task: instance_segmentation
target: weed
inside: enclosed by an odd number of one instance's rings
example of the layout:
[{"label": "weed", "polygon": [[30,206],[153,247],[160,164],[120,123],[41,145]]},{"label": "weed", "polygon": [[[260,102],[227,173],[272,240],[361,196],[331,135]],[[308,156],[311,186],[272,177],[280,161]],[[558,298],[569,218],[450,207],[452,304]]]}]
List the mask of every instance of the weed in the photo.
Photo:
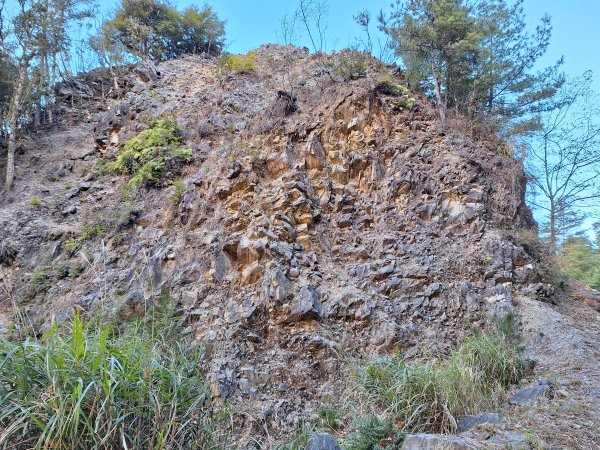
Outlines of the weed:
[{"label": "weed", "polygon": [[366,397],[380,407],[389,412],[392,420],[401,422],[405,430],[412,432],[424,431],[449,433],[454,431],[456,418],[495,406],[498,397],[507,386],[520,380],[526,367],[526,362],[521,357],[519,347],[512,344],[508,336],[512,334],[508,320],[503,326],[506,331],[477,332],[468,338],[445,359],[436,359],[425,362],[406,363],[399,355],[373,358],[370,363],[359,365],[356,371],[356,381],[358,386],[365,390]]},{"label": "weed", "polygon": [[0,445],[12,448],[60,449],[91,448],[105,450],[116,448],[190,449],[211,448],[226,448],[225,438],[208,414],[209,403],[206,385],[198,368],[201,362],[202,350],[197,344],[181,338],[172,316],[167,320],[156,320],[153,327],[141,322],[129,324],[121,331],[97,321],[86,324],[76,315],[68,331],[54,325],[40,338],[29,338],[23,342],[12,342],[0,336],[0,426],[3,430]]},{"label": "weed", "polygon": [[237,55],[229,53],[226,53],[222,55],[218,63],[218,67],[225,70],[239,74],[254,71],[256,70],[256,51],[251,51],[244,55]]},{"label": "weed", "polygon": [[365,419],[357,419],[354,424],[355,431],[351,433],[345,438],[344,447],[348,450],[373,450],[383,448],[400,448],[403,438],[403,434],[397,430],[392,422],[388,420],[382,420],[376,417],[372,417]]},{"label": "weed", "polygon": [[169,197],[169,198],[174,205],[178,205],[181,201],[183,197],[183,196],[187,190],[187,188],[184,183],[177,181],[178,182],[173,182],[171,186],[171,193]]},{"label": "weed", "polygon": [[49,286],[48,284],[49,278],[47,271],[43,270],[35,270],[31,275],[30,279],[30,283],[32,287],[36,293],[44,293],[48,290]]},{"label": "weed", "polygon": [[317,411],[317,415],[323,427],[332,430],[336,430],[341,428],[342,424],[340,418],[340,414],[338,409],[331,403],[329,403],[320,406]]},{"label": "weed", "polygon": [[30,205],[36,207],[41,205],[41,203],[42,203],[40,198],[36,196],[34,196],[30,198]]},{"label": "weed", "polygon": [[81,240],[85,241],[90,240],[96,237],[101,237],[106,235],[106,228],[101,225],[94,225],[92,226],[87,226],[83,228],[83,232],[81,236]]},{"label": "weed", "polygon": [[70,255],[74,255],[75,253],[81,249],[82,245],[81,241],[79,239],[75,238],[70,238],[63,243],[64,247]]},{"label": "weed", "polygon": [[297,429],[295,433],[291,436],[286,444],[279,445],[275,447],[275,450],[303,450],[307,445],[310,438],[314,431],[311,427],[306,425],[303,425]]},{"label": "weed", "polygon": [[337,75],[342,77],[346,81],[360,78],[366,76],[371,58],[367,53],[352,49],[342,49],[335,57],[334,62],[334,71]]}]

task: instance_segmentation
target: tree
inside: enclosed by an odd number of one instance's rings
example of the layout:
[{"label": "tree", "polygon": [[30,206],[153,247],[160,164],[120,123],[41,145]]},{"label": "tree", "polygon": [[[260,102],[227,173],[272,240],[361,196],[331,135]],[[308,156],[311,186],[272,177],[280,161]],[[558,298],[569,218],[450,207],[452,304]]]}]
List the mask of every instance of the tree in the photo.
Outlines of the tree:
[{"label": "tree", "polygon": [[382,12],[379,17],[380,28],[392,38],[397,55],[401,60],[411,84],[420,86],[434,99],[443,123],[449,108],[470,117],[486,119],[497,131],[509,134],[533,128],[532,115],[552,108],[552,97],[563,82],[559,69],[562,61],[540,72],[534,72],[534,67],[548,47],[551,31],[550,18],[544,17],[533,35],[526,33],[522,0],[408,0],[397,0],[394,10],[386,17]]},{"label": "tree", "polygon": [[[3,54],[9,55],[16,69],[16,74],[11,91],[10,99],[8,103],[7,114],[8,141],[5,185],[7,190],[13,188],[15,164],[14,160],[17,141],[17,135],[22,119],[23,107],[26,103],[27,89],[29,81],[29,71],[30,65],[37,52],[35,37],[38,30],[38,16],[40,4],[32,0],[18,0],[19,9],[17,14],[12,20],[10,24],[1,24],[0,42]],[[5,4],[2,3],[2,11]]]},{"label": "tree", "polygon": [[219,19],[212,9],[208,5],[202,8],[190,7],[181,13],[167,3],[160,0],[123,0],[115,14],[114,18],[104,23],[101,32],[101,39],[106,40],[107,44],[102,45],[107,48],[120,45],[136,58],[158,60],[165,60],[174,58],[187,53],[207,53],[216,55],[222,51],[224,43],[224,22]]},{"label": "tree", "polygon": [[458,88],[472,83],[473,64],[477,62],[479,46],[482,36],[470,9],[464,5],[464,0],[409,0],[405,2],[398,0],[395,9],[387,20],[381,16],[383,22],[382,27],[392,38],[396,53],[402,60],[411,84],[419,84],[434,97],[442,123],[446,124],[446,114],[448,107],[457,104],[456,92]]},{"label": "tree", "polygon": [[556,248],[561,232],[561,217],[573,210],[597,210],[597,200],[600,196],[600,104],[591,89],[591,73],[586,72],[583,76],[572,80],[559,91],[556,108],[539,114],[537,118],[539,129],[530,135],[527,144],[527,170],[536,194],[531,203],[547,215],[547,231],[552,247]]},{"label": "tree", "polygon": [[600,289],[600,251],[594,249],[589,239],[583,236],[574,236],[570,235],[564,240],[561,245],[558,253],[561,264],[568,278],[577,280],[595,289]]},{"label": "tree", "polygon": [[547,111],[555,107],[554,96],[565,80],[560,70],[562,63],[562,58],[554,64],[539,71],[534,69],[549,46],[552,28],[549,16],[544,16],[532,35],[527,32],[523,4],[524,0],[487,0],[475,3],[475,13],[484,38],[480,41],[479,60],[475,74],[472,92],[466,103],[477,114],[495,125],[496,130],[501,131],[508,135],[526,131],[536,127],[535,115],[540,112]]},{"label": "tree", "polygon": [[324,51],[325,47],[327,23],[326,22],[326,17],[329,7],[327,0],[299,0],[298,6],[296,13],[298,20],[303,26],[307,33],[310,41],[315,52]]}]

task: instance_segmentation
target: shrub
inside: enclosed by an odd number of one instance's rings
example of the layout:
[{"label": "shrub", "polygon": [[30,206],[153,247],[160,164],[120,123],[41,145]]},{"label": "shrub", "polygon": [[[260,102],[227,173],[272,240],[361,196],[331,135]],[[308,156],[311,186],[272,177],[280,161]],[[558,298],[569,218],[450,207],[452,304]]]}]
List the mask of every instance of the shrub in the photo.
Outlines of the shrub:
[{"label": "shrub", "polygon": [[395,83],[390,75],[383,75],[378,78],[376,82],[376,87],[378,91],[384,94],[395,96],[409,95],[409,90],[404,86]]},{"label": "shrub", "polygon": [[106,235],[106,229],[104,226],[100,225],[94,225],[92,226],[87,226],[83,228],[83,232],[81,236],[82,241],[83,240],[88,240],[92,239],[96,237],[101,237]]},{"label": "shrub", "polygon": [[116,448],[191,449],[225,447],[208,415],[208,398],[206,386],[199,370],[202,354],[200,347],[180,337],[176,326],[170,325],[174,320],[130,324],[120,331],[98,322],[84,324],[80,317],[76,315],[67,333],[54,324],[40,339],[30,338],[23,342],[12,342],[0,336],[0,427],[3,431],[0,444],[12,448],[68,449],[89,448],[106,450]]},{"label": "shrub", "polygon": [[382,420],[375,417],[371,417],[367,419],[359,419],[354,422],[355,431],[349,434],[345,439],[344,446],[347,450],[371,450],[385,448],[400,448],[404,436],[395,428],[393,423],[388,420]]},{"label": "shrub", "polygon": [[181,182],[174,182],[171,186],[171,192],[170,197],[169,197],[173,204],[178,205],[181,201],[187,189],[187,187]]},{"label": "shrub", "polygon": [[256,51],[251,51],[244,55],[239,55],[228,53],[223,54],[220,59],[218,63],[219,67],[228,71],[240,74],[256,70]]},{"label": "shrub", "polygon": [[[366,364],[360,365],[356,372],[356,379],[359,386],[364,389],[368,399],[390,413],[390,419],[401,424],[404,431],[413,432],[437,432],[450,433],[455,431],[456,418],[494,406],[499,396],[509,384],[517,382],[522,376],[526,365],[521,356],[519,347],[514,345],[506,331],[497,331],[491,332],[477,332],[467,339],[445,359],[436,359],[426,362],[407,363],[399,355],[378,357]],[[503,326],[507,330],[512,326],[507,323]]]},{"label": "shrub", "polygon": [[333,67],[335,74],[341,77],[346,81],[365,77],[371,64],[376,64],[376,70],[381,70],[382,67],[382,63],[375,60],[367,53],[355,49],[347,48],[337,53],[334,57]]},{"label": "shrub", "polygon": [[32,198],[31,196],[30,202],[31,206],[32,206],[36,207],[41,205],[41,200],[39,197],[35,196],[33,196]]},{"label": "shrub", "polygon": [[169,180],[181,174],[182,166],[192,161],[192,151],[182,146],[182,134],[174,118],[161,117],[155,120],[151,127],[128,140],[120,151],[116,162],[111,166],[112,170],[127,174],[131,176],[129,183],[132,187],[150,186],[161,187],[167,184]]}]

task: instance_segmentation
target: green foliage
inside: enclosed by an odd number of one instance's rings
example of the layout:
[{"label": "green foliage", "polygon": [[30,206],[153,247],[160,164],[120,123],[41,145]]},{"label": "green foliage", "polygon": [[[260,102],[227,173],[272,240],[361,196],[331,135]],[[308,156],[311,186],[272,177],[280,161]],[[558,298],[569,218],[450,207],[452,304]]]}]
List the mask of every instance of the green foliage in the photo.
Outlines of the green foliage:
[{"label": "green foliage", "polygon": [[355,49],[347,48],[337,53],[334,57],[333,67],[335,74],[347,81],[364,77],[367,73],[369,66],[372,61],[371,56],[367,53]]},{"label": "green foliage", "polygon": [[355,431],[348,435],[344,442],[344,448],[348,450],[378,450],[386,448],[389,449],[400,449],[404,435],[398,431],[390,420],[382,420],[375,417],[371,417],[366,419],[357,419],[354,424]]},{"label": "green foliage", "polygon": [[49,287],[48,280],[49,282],[49,275],[46,270],[36,270],[31,274],[30,283],[35,293],[43,293],[47,291]]},{"label": "green foliage", "polygon": [[397,0],[389,16],[379,15],[380,26],[392,39],[396,55],[400,57],[411,85],[419,85],[438,105],[441,117],[445,120],[445,111],[451,108],[468,115],[486,119],[499,131],[509,133],[528,130],[536,125],[531,115],[552,106],[552,98],[564,79],[558,70],[562,61],[536,73],[536,63],[547,50],[551,33],[549,17],[543,17],[540,25],[533,34],[527,33],[522,5],[524,0],[486,0],[478,2],[463,0]]},{"label": "green foliage", "polygon": [[285,444],[279,445],[275,447],[275,450],[304,450],[307,445],[310,438],[314,431],[312,428],[305,425],[302,425],[293,433]]},{"label": "green foliage", "polygon": [[145,59],[164,60],[175,58],[184,54],[205,53],[216,55],[221,52],[224,44],[224,22],[220,20],[211,7],[206,5],[201,8],[194,6],[189,7],[181,13],[165,1],[159,0],[123,0],[115,14],[114,18],[104,23],[102,27],[101,35],[95,39],[95,48],[111,48],[120,47],[137,57]]},{"label": "green foliage", "polygon": [[251,51],[244,55],[239,55],[228,53],[222,55],[218,63],[218,67],[229,72],[232,72],[240,74],[257,70],[256,61],[256,51]]},{"label": "green foliage", "polygon": [[102,225],[92,225],[90,226],[85,226],[82,233],[81,238],[84,241],[92,239],[96,237],[101,237],[106,235],[106,228]]},{"label": "green foliage", "polygon": [[317,415],[323,427],[332,430],[336,430],[341,428],[342,424],[339,410],[331,403],[329,403],[320,406],[317,411]]},{"label": "green foliage", "polygon": [[588,238],[581,236],[568,236],[562,243],[558,252],[558,257],[559,263],[568,278],[576,280],[594,289],[600,290],[600,250],[594,247]]},{"label": "green foliage", "polygon": [[457,417],[473,413],[493,406],[504,389],[521,378],[527,364],[521,357],[519,347],[515,345],[510,337],[515,335],[513,318],[502,322],[503,331],[478,332],[469,337],[445,359],[436,359],[426,362],[407,363],[399,356],[386,356],[373,358],[371,362],[359,366],[356,371],[356,380],[359,386],[365,390],[368,400],[376,404],[383,410],[389,412],[389,419],[402,424],[403,431],[412,432],[453,432]]},{"label": "green foliage", "polygon": [[74,254],[81,249],[82,245],[82,243],[80,239],[74,238],[70,238],[65,241],[64,242],[63,244],[68,253],[72,255]]},{"label": "green foliage", "polygon": [[34,196],[30,198],[30,202],[31,206],[32,206],[36,207],[41,205],[41,203],[42,203],[40,198],[36,196]]},{"label": "green foliage", "polygon": [[208,415],[209,406],[206,385],[199,370],[202,354],[200,346],[182,337],[171,315],[162,320],[127,325],[122,331],[98,322],[85,324],[78,315],[73,320],[69,331],[54,325],[40,338],[29,338],[23,342],[12,342],[0,336],[0,426],[3,430],[0,444],[13,448],[30,448],[67,450],[79,448],[109,449],[118,448],[186,449],[225,448],[226,444]]},{"label": "green foliage", "polygon": [[173,204],[178,205],[183,197],[183,196],[187,190],[187,188],[184,183],[180,182],[173,182],[171,186],[171,192],[170,197],[169,197]]},{"label": "green foliage", "polygon": [[136,188],[144,186],[153,187],[162,187],[172,179],[181,174],[182,166],[193,161],[192,151],[182,146],[182,134],[174,118],[162,117],[155,120],[150,128],[141,132],[127,141],[123,148],[121,148],[116,162],[112,165],[111,169],[131,176],[129,185]]},{"label": "green foliage", "polygon": [[409,94],[409,90],[404,86],[395,83],[392,77],[388,74],[379,77],[376,82],[376,86],[378,91],[388,95],[396,96],[407,95]]}]

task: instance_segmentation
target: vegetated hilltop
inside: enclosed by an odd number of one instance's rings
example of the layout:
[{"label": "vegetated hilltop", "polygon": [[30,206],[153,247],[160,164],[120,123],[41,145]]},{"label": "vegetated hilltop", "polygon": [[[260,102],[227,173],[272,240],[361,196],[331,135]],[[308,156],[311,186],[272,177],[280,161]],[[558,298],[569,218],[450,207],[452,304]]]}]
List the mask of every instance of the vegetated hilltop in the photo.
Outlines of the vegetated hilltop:
[{"label": "vegetated hilltop", "polygon": [[506,145],[492,138],[474,140],[456,129],[440,130],[427,100],[409,92],[396,70],[351,52],[310,55],[301,49],[267,45],[248,55],[219,59],[190,56],[152,66],[144,63],[118,76],[122,98],[110,99],[114,84],[109,72],[98,71],[62,84],[57,91],[63,100],[59,125],[32,132],[18,153],[16,188],[4,197],[0,212],[1,316],[6,326],[16,321],[16,306],[35,330],[44,329],[51,320],[64,320],[79,310],[109,309],[117,321],[142,313],[160,295],[176,302],[187,331],[206,343],[205,367],[216,399],[235,404],[235,420],[241,435],[290,432],[323,402],[340,394],[345,356],[399,350],[405,358],[447,351],[473,327],[482,327],[525,302],[551,300],[554,293],[532,249],[515,239],[536,227],[524,200],[525,176]]}]

